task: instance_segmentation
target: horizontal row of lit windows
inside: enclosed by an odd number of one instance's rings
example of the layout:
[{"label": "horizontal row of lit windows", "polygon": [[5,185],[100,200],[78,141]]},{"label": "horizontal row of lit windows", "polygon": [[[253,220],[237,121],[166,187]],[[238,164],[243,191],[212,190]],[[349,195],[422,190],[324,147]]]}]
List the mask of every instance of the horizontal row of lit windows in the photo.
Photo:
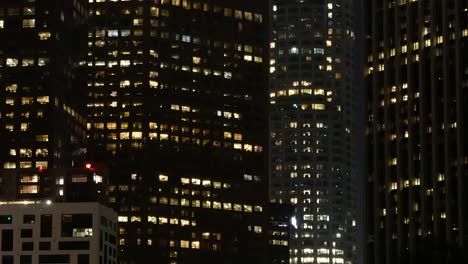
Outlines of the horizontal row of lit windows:
[{"label": "horizontal row of lit windows", "polygon": [[[32,104],[35,102],[39,103],[40,104],[45,104],[49,103],[49,96],[39,96],[37,97],[21,97],[21,105],[27,105]],[[15,98],[9,97],[8,96],[5,100],[5,104],[7,105],[14,106],[16,101]],[[11,86],[10,86],[6,89],[10,92],[16,92],[16,88],[13,90]]]},{"label": "horizontal row of lit windows", "polygon": [[[200,249],[200,243],[199,241],[181,240],[170,240],[168,245],[171,249],[172,248],[195,249],[196,250]],[[210,243],[209,248],[214,251],[218,251],[220,247],[218,243]],[[120,238],[119,241],[119,245],[122,246],[128,244],[128,240],[124,238]],[[177,251],[170,251],[168,255],[172,258],[177,258],[178,254],[177,255]],[[154,245],[153,244],[153,239],[147,239],[146,242],[148,246]],[[137,245],[141,245],[143,241],[139,238],[135,240]],[[171,263],[176,263],[178,262],[171,261]]]},{"label": "horizontal row of lit windows", "polygon": [[[49,64],[50,60],[49,58],[44,57],[40,57],[36,59],[32,58],[24,58],[20,59],[16,58],[6,58],[6,66],[9,67],[15,67],[20,66],[25,67],[38,65],[36,66],[45,66]],[[2,67],[3,63],[3,59],[0,59],[0,67]],[[21,65],[20,63],[21,60]]]},{"label": "horizontal row of lit windows", "polygon": [[[25,28],[35,28],[36,24],[35,19],[23,19],[22,22],[22,27]],[[6,28],[4,20],[0,20],[0,29],[2,29]]]},{"label": "horizontal row of lit windows", "polygon": [[[192,9],[197,10],[202,10],[205,12],[222,13],[226,17],[233,17],[237,19],[243,19],[249,21],[253,21],[261,23],[263,22],[263,16],[260,14],[228,8],[224,8],[216,5],[212,6],[208,3],[201,3],[197,1],[185,0],[155,0],[154,3],[156,4],[178,6],[188,10]],[[155,17],[164,16],[166,17],[169,16],[169,10],[163,9],[154,6],[150,8],[150,15]],[[90,3],[102,3],[107,1],[105,0],[89,0]],[[107,2],[118,2],[118,0],[108,0]],[[100,11],[96,9],[96,15],[100,15]],[[126,14],[130,15],[131,13],[129,9],[128,11]],[[121,0],[119,1],[126,2],[130,0]],[[142,10],[136,13],[143,14]]]},{"label": "horizontal row of lit windows", "polygon": [[46,161],[38,161],[34,162],[30,161],[22,161],[18,162],[5,162],[3,167],[5,168],[3,169],[7,169],[26,168],[47,168],[48,164],[48,162]]},{"label": "horizontal row of lit windows", "polygon": [[[149,200],[150,203],[154,204],[158,203],[164,205],[180,206],[198,208],[214,209],[230,211],[242,212],[247,213],[258,212],[262,212],[263,209],[262,206],[256,205],[257,206],[242,204],[234,204],[229,202],[225,202],[206,200],[194,200],[186,198],[176,198],[158,197],[160,198],[155,197],[151,197]],[[115,198],[110,197],[109,201],[112,203],[116,203]]]},{"label": "horizontal row of lit windows", "polygon": [[11,156],[18,156],[22,158],[28,158],[33,156],[33,153],[34,153],[36,157],[44,157],[48,156],[48,150],[47,148],[43,148],[35,149],[35,151],[33,152],[33,149],[27,148],[22,148],[18,150],[16,149],[10,149],[9,154]]},{"label": "horizontal row of lit windows", "polygon": [[[280,90],[275,92],[271,92],[270,95],[271,98],[277,97],[288,96],[292,96],[301,94],[306,95],[317,95],[324,96],[325,94],[325,90],[320,88],[316,89],[296,89]],[[326,95],[328,96],[332,96],[332,92],[327,90]]]},{"label": "horizontal row of lit windows", "polygon": [[269,244],[277,246],[288,246],[289,242],[287,240],[283,240],[273,239],[269,241]]},{"label": "horizontal row of lit windows", "polygon": [[[173,64],[169,64],[164,62],[160,62],[160,68],[163,69],[167,68],[171,65],[171,71],[177,72],[178,71],[192,72],[193,73],[202,74],[206,76],[210,75],[222,77],[226,79],[232,79],[233,74],[229,71],[225,71],[206,69],[184,65]],[[141,61],[133,60],[133,62],[130,60],[120,60],[120,62],[116,61],[107,61],[107,67],[109,68],[121,66],[119,67],[127,67],[141,65],[144,63]],[[106,61],[92,61],[94,62],[89,61],[88,64],[89,67],[106,67]],[[150,88],[158,88],[158,82],[150,83]],[[127,87],[129,86],[121,86],[121,88]]]}]

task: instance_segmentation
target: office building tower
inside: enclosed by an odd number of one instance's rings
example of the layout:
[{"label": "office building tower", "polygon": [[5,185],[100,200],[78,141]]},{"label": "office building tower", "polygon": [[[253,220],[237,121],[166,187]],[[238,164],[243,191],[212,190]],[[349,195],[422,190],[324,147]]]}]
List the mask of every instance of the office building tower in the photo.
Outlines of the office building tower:
[{"label": "office building tower", "polygon": [[269,162],[270,178],[270,198],[272,202],[295,204],[290,246],[290,263],[352,263],[355,256],[355,201],[353,181],[354,170],[357,160],[353,155],[356,151],[352,141],[354,130],[355,75],[354,44],[353,1],[343,0],[315,1],[311,0],[297,1],[275,0],[271,3],[270,69],[270,158]]},{"label": "office building tower", "polygon": [[289,263],[289,247],[290,239],[291,221],[291,217],[293,214],[294,208],[292,205],[288,204],[270,203],[267,209],[268,224],[267,231],[268,246],[267,259],[267,263],[272,264],[282,264]]},{"label": "office building tower", "polygon": [[365,4],[366,66],[366,87],[368,102],[368,142],[367,237],[367,263],[467,263],[466,252],[468,241],[468,195],[467,168],[468,160],[466,136],[468,93],[468,67],[466,62],[468,38],[468,2],[459,0],[377,1],[367,0]]},{"label": "office building tower", "polygon": [[87,77],[88,81],[88,151],[91,159],[110,162],[110,182],[108,203],[119,212],[119,251],[121,263],[144,263],[149,259],[162,263],[262,263],[266,250],[265,227],[266,218],[264,212],[267,200],[266,152],[267,60],[268,54],[267,1],[236,1],[214,0],[95,1],[90,0],[91,29],[88,33]]},{"label": "office building tower", "polygon": [[88,163],[89,168],[84,167],[80,168],[52,168],[46,169],[42,168],[36,169],[31,168],[27,169],[6,169],[0,170],[0,201],[40,201],[63,202],[106,202],[105,196],[107,188],[108,175],[106,167],[94,166]]},{"label": "office building tower", "polygon": [[27,202],[21,201],[5,203],[2,201],[0,208],[0,231],[1,237],[0,258],[1,264],[30,264],[37,263],[46,264],[59,263],[82,264],[101,264],[106,263],[117,264],[117,214],[112,210],[96,202],[74,203],[56,203],[41,201]]},{"label": "office building tower", "polygon": [[2,168],[9,169],[46,168],[68,167],[72,165],[73,153],[76,153],[85,138],[85,121],[80,108],[80,96],[84,86],[79,87],[78,80],[75,75],[79,57],[86,48],[86,32],[82,29],[88,12],[85,9],[86,1],[29,1],[1,1],[0,6],[0,128],[0,161]]}]

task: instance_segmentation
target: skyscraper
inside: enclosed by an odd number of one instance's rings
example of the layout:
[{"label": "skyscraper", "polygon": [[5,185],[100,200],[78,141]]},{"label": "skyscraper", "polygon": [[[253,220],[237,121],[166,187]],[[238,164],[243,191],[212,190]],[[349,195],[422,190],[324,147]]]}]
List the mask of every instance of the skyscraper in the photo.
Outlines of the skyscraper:
[{"label": "skyscraper", "polygon": [[353,263],[355,247],[355,199],[352,182],[357,158],[352,156],[356,149],[352,143],[354,124],[355,69],[353,1],[343,0],[315,1],[311,0],[297,1],[274,0],[271,5],[270,80],[270,159],[269,163],[270,177],[270,199],[274,202],[295,204],[294,229],[291,233],[290,263]]},{"label": "skyscraper", "polygon": [[72,154],[83,144],[85,137],[85,120],[80,105],[83,92],[75,75],[79,58],[85,52],[86,44],[84,25],[87,14],[86,1],[63,1],[57,2],[28,0],[30,1],[1,1],[0,6],[0,144],[0,160],[2,168],[8,169],[47,168],[70,167],[72,163]]},{"label": "skyscraper", "polygon": [[368,235],[367,252],[367,263],[467,263],[462,259],[462,252],[466,252],[468,241],[468,220],[467,143],[465,139],[467,122],[468,68],[466,61],[468,38],[468,2],[459,0],[377,1],[367,0],[366,4],[365,25],[367,65],[366,70],[366,88],[368,96],[368,150],[367,231]]},{"label": "skyscraper", "polygon": [[205,1],[173,0],[135,1],[94,1],[90,0],[91,23],[94,27],[88,33],[88,50],[87,64],[89,153],[92,159],[110,162],[109,204],[119,212],[119,239],[121,263],[144,263],[149,259],[162,263],[262,263],[266,248],[264,207],[267,201],[266,145],[267,125],[267,60],[268,54],[267,1]]}]

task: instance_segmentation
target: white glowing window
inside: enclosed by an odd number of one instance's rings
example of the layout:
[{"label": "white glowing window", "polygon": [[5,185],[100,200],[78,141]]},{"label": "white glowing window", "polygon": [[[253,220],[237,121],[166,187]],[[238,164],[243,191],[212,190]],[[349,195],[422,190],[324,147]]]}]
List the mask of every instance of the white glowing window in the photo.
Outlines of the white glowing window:
[{"label": "white glowing window", "polygon": [[118,30],[108,30],[108,36],[111,37],[118,37]]}]

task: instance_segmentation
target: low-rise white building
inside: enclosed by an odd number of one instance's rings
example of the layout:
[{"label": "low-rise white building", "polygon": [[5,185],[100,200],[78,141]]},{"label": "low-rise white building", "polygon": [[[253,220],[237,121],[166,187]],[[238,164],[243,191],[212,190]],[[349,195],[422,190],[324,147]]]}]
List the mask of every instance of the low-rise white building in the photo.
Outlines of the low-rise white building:
[{"label": "low-rise white building", "polygon": [[49,201],[12,201],[0,202],[0,264],[50,264],[54,263],[83,264],[112,264],[117,263],[117,215],[113,210],[98,203],[93,202],[87,203],[53,203]]}]

